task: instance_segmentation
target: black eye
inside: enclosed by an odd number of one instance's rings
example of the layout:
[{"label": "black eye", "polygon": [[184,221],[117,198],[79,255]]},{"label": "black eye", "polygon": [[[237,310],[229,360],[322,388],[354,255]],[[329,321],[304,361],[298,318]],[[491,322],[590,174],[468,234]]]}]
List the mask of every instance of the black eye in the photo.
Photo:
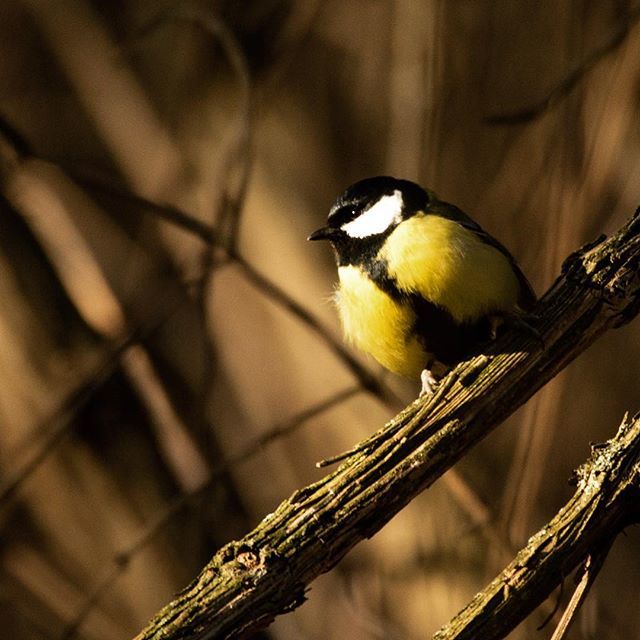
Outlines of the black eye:
[{"label": "black eye", "polygon": [[347,223],[355,219],[360,213],[360,208],[353,205],[348,205],[339,208],[331,213],[329,220],[331,226],[338,228]]}]

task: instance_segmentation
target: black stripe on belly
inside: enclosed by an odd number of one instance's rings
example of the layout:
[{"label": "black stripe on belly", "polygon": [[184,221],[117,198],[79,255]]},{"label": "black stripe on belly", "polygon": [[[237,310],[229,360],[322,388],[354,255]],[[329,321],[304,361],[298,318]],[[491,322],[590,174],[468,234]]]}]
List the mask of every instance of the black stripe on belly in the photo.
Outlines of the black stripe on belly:
[{"label": "black stripe on belly", "polygon": [[386,261],[375,259],[363,267],[378,287],[396,301],[410,305],[417,317],[413,330],[421,342],[425,350],[434,355],[437,360],[447,365],[454,365],[474,353],[480,344],[489,339],[491,332],[489,318],[482,318],[479,322],[460,324],[456,323],[450,313],[416,293],[408,293],[400,290],[395,279],[389,276]]}]

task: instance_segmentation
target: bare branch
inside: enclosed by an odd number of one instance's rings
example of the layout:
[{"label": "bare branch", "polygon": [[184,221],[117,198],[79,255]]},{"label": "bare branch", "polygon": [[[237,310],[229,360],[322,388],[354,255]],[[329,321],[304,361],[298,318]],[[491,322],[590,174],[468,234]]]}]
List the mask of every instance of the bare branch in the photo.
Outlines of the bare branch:
[{"label": "bare branch", "polygon": [[[254,108],[252,96],[252,86],[248,61],[235,35],[225,22],[211,12],[195,5],[171,7],[160,13],[140,30],[138,36],[145,36],[166,25],[178,21],[191,22],[214,38],[220,44],[236,78],[240,91],[238,114],[239,122],[235,136],[235,144],[226,164],[227,178],[221,181],[225,186],[222,215],[216,226],[216,232],[224,238],[226,248],[231,251],[235,251],[237,247],[240,219],[248,184],[252,162],[251,150],[253,135]],[[240,168],[240,178],[236,181],[228,179],[236,163]],[[211,261],[211,250],[208,246],[205,250],[205,272],[209,269]],[[230,185],[236,182],[235,194],[230,193]]]},{"label": "bare branch", "polygon": [[146,338],[171,317],[179,304],[179,300],[174,299],[166,301],[166,308],[156,317],[150,319],[111,346],[109,351],[94,370],[86,376],[85,380],[61,402],[60,406],[36,428],[37,437],[31,445],[25,458],[17,464],[15,468],[7,473],[0,485],[0,509],[9,505],[22,485],[57,448],[61,444],[71,431],[74,419],[122,364],[122,359],[130,348]]},{"label": "bare branch", "polygon": [[80,626],[108,590],[128,567],[132,559],[184,509],[192,502],[204,494],[231,469],[250,458],[279,438],[293,433],[309,420],[345,401],[361,391],[359,387],[350,387],[317,404],[306,409],[290,419],[275,425],[255,438],[234,455],[225,460],[213,471],[207,482],[196,490],[179,496],[173,500],[148,523],[129,546],[120,551],[99,575],[73,620],[69,623],[61,640],[67,640],[74,637]]},{"label": "bare branch", "polygon": [[565,639],[578,611],[584,602],[588,593],[605,561],[613,542],[613,537],[605,542],[603,547],[590,553],[586,560],[582,569],[582,575],[575,591],[558,625],[555,630],[551,640],[563,640]]},{"label": "bare branch", "polygon": [[157,203],[131,192],[125,188],[119,186],[111,179],[97,173],[65,166],[64,168],[78,184],[125,200],[156,216],[189,232],[208,244],[213,244],[228,252],[229,261],[238,265],[242,272],[249,282],[279,306],[293,315],[321,338],[353,374],[363,387],[389,405],[396,407],[401,406],[400,400],[393,392],[366,369],[332,333],[309,311],[272,281],[257,270],[238,252],[229,248],[223,236],[212,226],[200,221],[177,207],[163,203]]},{"label": "bare branch", "polygon": [[640,493],[640,413],[632,420],[624,419],[615,437],[606,444],[594,448],[592,458],[577,471],[578,490],[550,522],[534,535],[508,566],[458,614],[434,636],[434,640],[494,640],[504,637],[539,604],[545,599],[580,562],[586,559],[585,571],[571,604],[553,636],[553,640],[564,638],[573,615],[584,599],[617,533],[639,517],[638,500]]},{"label": "bare branch", "polygon": [[[263,293],[291,312],[313,329],[337,354],[355,373],[362,386],[370,391],[392,407],[398,399],[388,394],[388,390],[369,374],[329,332],[305,309],[293,300],[277,286],[257,271],[232,249],[228,258],[245,272],[245,276]],[[114,196],[123,198],[160,217],[196,235],[209,245],[215,244],[224,250],[226,243],[213,228],[198,221],[179,209],[166,205],[160,205],[135,195],[124,189],[118,188],[110,179],[106,180],[84,170],[80,172],[68,169],[76,181],[90,188],[104,191]],[[87,613],[106,589],[126,567],[129,562],[121,562],[122,558],[129,556],[120,553],[114,563],[119,568],[115,572],[111,566],[88,597],[86,609]],[[371,449],[374,445],[374,441],[370,441],[345,454],[337,456],[330,461],[346,459],[361,451]],[[159,519],[163,522],[157,525],[158,529],[176,513],[178,513],[184,502],[176,506],[172,504],[162,513],[166,516]],[[474,367],[464,374],[463,385],[488,363],[479,358]],[[449,386],[443,384],[438,391],[437,398],[443,398],[449,390]],[[390,436],[389,432],[383,430],[378,434],[381,441]],[[275,431],[273,437],[278,437],[284,433]],[[79,617],[80,621],[85,615],[84,610]],[[191,494],[183,497],[185,502]],[[455,381],[452,377],[449,385]],[[285,431],[290,427],[285,426]]]},{"label": "bare branch", "polygon": [[256,287],[265,295],[295,316],[324,341],[354,375],[363,388],[377,396],[387,403],[395,403],[398,407],[399,400],[390,389],[385,386],[367,370],[329,330],[310,312],[285,292],[275,283],[262,274],[240,255],[234,253],[233,260],[238,265],[249,282]]},{"label": "bare branch", "polygon": [[485,122],[492,125],[509,125],[526,123],[537,119],[567,96],[588,73],[608,55],[614,51],[625,42],[632,28],[640,18],[640,6],[626,13],[624,17],[626,21],[612,36],[609,40],[589,54],[581,63],[572,70],[539,101],[529,106],[510,113],[496,114],[485,117]]},{"label": "bare branch", "polygon": [[[443,391],[430,398],[420,398],[394,418],[385,429],[372,437],[372,446],[358,451],[335,471],[313,484],[296,492],[244,538],[224,546],[189,587],[161,611],[139,635],[137,640],[221,637],[238,637],[266,626],[276,616],[302,604],[307,585],[321,573],[329,570],[359,541],[376,533],[409,501],[438,478],[462,456],[604,332],[631,320],[640,310],[640,217],[636,216],[610,239],[593,244],[567,259],[563,274],[537,306],[543,350],[531,336],[510,332],[490,346],[486,354],[461,364],[443,381]],[[579,562],[583,556],[567,551],[566,571]],[[619,524],[618,519],[599,519],[603,526]]]},{"label": "bare branch", "polygon": [[41,435],[31,447],[27,457],[7,474],[0,485],[0,507],[5,507],[10,502],[24,482],[57,447],[69,433],[74,418],[77,414],[91,399],[95,393],[112,375],[120,365],[121,357],[137,340],[137,336],[131,335],[115,346],[112,351],[103,361],[86,379],[79,387],[68,396],[52,416],[48,417],[37,430]]}]

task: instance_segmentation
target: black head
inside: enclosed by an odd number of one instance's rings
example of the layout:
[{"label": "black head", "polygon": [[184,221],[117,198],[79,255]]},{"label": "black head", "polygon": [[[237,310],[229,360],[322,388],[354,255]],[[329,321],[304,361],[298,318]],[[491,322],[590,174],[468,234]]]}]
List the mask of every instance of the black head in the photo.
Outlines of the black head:
[{"label": "black head", "polygon": [[386,176],[380,176],[359,181],[348,188],[337,200],[330,211],[327,224],[309,236],[309,240],[329,239],[335,248],[339,264],[354,264],[375,256],[385,239],[396,226],[419,211],[425,210],[431,198],[429,193],[413,182]]}]

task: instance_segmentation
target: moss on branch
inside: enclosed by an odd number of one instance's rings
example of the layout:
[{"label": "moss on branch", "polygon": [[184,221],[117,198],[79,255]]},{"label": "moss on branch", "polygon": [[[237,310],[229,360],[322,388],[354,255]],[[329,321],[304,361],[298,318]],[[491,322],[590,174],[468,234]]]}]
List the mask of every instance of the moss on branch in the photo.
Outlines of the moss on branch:
[{"label": "moss on branch", "polygon": [[492,640],[504,637],[537,606],[580,564],[603,549],[608,550],[613,538],[627,525],[638,520],[640,513],[640,414],[631,419],[624,419],[615,438],[604,445],[594,446],[592,458],[576,472],[577,491],[551,521],[530,538],[527,544],[507,567],[457,615],[434,636],[434,640]]},{"label": "moss on branch", "polygon": [[[306,586],[320,574],[331,569],[355,544],[377,532],[402,508],[441,475],[605,331],[629,321],[637,314],[640,303],[640,218],[636,215],[618,232],[568,257],[561,275],[535,308],[536,322],[544,347],[535,336],[512,330],[493,343],[481,355],[459,365],[442,383],[434,395],[414,402],[345,458],[340,467],[314,484],[297,491],[245,537],[222,548],[196,578],[178,597],[162,609],[138,636],[137,640],[193,638],[238,638],[266,626],[277,615],[289,611],[304,602]],[[569,542],[562,550],[574,564],[580,561]],[[549,579],[540,590],[549,592],[556,586]]]}]

